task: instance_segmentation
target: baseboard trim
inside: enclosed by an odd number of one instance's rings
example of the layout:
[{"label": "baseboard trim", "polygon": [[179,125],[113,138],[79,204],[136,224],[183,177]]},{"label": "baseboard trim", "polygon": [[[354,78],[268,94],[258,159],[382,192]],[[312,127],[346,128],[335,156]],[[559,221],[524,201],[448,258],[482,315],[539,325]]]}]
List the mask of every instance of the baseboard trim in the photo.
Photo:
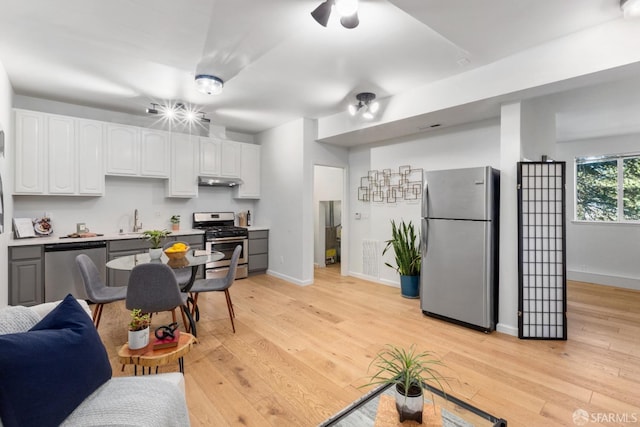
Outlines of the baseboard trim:
[{"label": "baseboard trim", "polygon": [[496,324],[496,331],[502,333],[517,337],[518,335],[518,328],[513,326],[501,323]]},{"label": "baseboard trim", "polygon": [[567,270],[567,279],[570,280],[597,284],[635,290],[640,290],[640,279],[620,276],[616,276],[601,274]]},{"label": "baseboard trim", "polygon": [[379,279],[375,277],[366,275],[364,274],[351,271],[349,271],[347,275],[351,276],[364,280],[384,285],[392,287],[400,288],[400,284],[399,283],[395,283],[384,279]]},{"label": "baseboard trim", "polygon": [[276,272],[270,269],[266,270],[266,274],[273,276],[291,283],[295,284],[299,286],[307,286],[313,284],[313,280],[307,280],[303,281],[298,279],[293,278],[293,277]]}]

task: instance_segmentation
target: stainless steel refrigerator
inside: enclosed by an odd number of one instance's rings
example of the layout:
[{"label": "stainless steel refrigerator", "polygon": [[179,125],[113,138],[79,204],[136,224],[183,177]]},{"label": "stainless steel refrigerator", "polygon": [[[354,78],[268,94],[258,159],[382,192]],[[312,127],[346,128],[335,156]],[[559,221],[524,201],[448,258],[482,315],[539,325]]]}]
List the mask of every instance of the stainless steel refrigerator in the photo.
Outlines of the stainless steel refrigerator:
[{"label": "stainless steel refrigerator", "polygon": [[426,315],[443,319],[486,332],[494,330],[497,322],[498,280],[499,172],[491,167],[471,168],[426,172],[423,195],[421,236],[422,240],[421,297],[421,308]]}]

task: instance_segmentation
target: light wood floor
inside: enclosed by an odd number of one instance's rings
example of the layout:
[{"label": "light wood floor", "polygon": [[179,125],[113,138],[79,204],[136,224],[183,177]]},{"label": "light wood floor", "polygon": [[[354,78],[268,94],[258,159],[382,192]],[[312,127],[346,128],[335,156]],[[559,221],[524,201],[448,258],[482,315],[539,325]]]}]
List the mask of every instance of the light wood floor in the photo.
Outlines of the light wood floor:
[{"label": "light wood floor", "polygon": [[[398,289],[340,275],[336,267],[315,270],[315,285],[300,287],[264,274],[237,281],[230,289],[236,312],[236,333],[232,334],[223,293],[203,294],[200,298],[202,316],[198,325],[199,342],[185,358],[186,394],[193,426],[315,426],[367,391],[357,387],[366,382],[368,365],[375,352],[388,343],[404,346],[416,343],[419,348],[436,351],[447,365],[446,374],[457,379],[451,382],[451,392],[494,415],[506,418],[510,426],[574,426],[572,415],[578,408],[587,411],[591,418],[609,421],[587,425],[640,425],[640,292],[574,282],[569,284],[568,297],[569,341],[523,341],[500,333],[486,334],[422,316],[418,300],[400,298]],[[131,366],[122,373],[114,355],[126,338],[127,313],[122,302],[105,307],[99,331],[110,354],[115,375],[133,375]],[[153,316],[156,325],[165,323],[161,316]],[[165,371],[177,371],[177,365],[168,367]]]}]

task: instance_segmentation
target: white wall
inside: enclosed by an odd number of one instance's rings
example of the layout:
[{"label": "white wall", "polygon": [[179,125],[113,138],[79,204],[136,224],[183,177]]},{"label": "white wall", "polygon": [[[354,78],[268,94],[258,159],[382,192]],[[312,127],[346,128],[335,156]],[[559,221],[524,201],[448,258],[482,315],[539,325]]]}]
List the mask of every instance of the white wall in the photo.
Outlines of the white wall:
[{"label": "white wall", "polygon": [[518,280],[517,193],[517,162],[522,161],[523,110],[520,102],[503,105],[501,109],[500,152],[500,213],[499,308],[497,331],[517,336]]},{"label": "white wall", "polygon": [[358,200],[358,188],[360,185],[360,178],[367,175],[371,165],[371,147],[354,147],[349,152],[348,194],[346,205],[350,206],[351,215],[345,215],[343,211],[343,225],[348,226],[349,232],[350,243],[346,248],[349,257],[348,274],[369,279],[377,280],[377,264],[374,272],[369,271],[363,264],[363,241],[370,239],[371,203]]},{"label": "white wall", "polygon": [[[491,120],[430,132],[396,141],[392,144],[371,146],[366,150],[362,148],[353,151],[350,156],[350,203],[352,212],[361,212],[361,219],[350,218],[349,222],[354,230],[350,250],[352,260],[349,273],[357,276],[399,287],[399,277],[395,271],[383,264],[393,260],[393,256],[389,254],[382,258],[381,253],[385,241],[391,237],[390,219],[412,221],[419,229],[421,217],[421,201],[401,201],[394,204],[369,202],[368,203],[357,201],[357,189],[361,176],[365,176],[369,170],[391,169],[396,172],[399,166],[408,165],[414,168],[423,168],[424,171],[471,167],[488,165],[499,169],[500,149],[500,127],[497,120]],[[372,272],[364,272],[371,267],[363,265],[364,240],[374,240],[379,246],[380,256]]]},{"label": "white wall", "polygon": [[[310,284],[311,280],[303,275],[303,209],[305,185],[303,181],[303,143],[305,119],[299,119],[259,134],[257,139],[262,147],[261,169],[263,178],[261,185],[261,198],[257,205],[264,224],[269,227],[269,273],[300,285]],[[310,232],[313,237],[312,223],[311,219]],[[312,186],[306,191],[311,192]]]},{"label": "white wall", "polygon": [[191,228],[193,211],[231,211],[237,213],[241,211],[251,210],[255,225],[261,225],[261,215],[254,215],[256,202],[249,200],[233,199],[233,190],[225,187],[200,187],[198,197],[187,199],[165,197],[165,180],[161,179],[122,177],[108,176],[105,181],[105,195],[100,197],[42,196],[14,196],[14,217],[41,217],[45,212],[50,215],[55,235],[65,235],[76,231],[76,223],[84,222],[92,232],[113,234],[121,230],[132,231],[134,209],[138,209],[143,229],[170,228],[169,218],[175,214],[181,215],[181,228]]},{"label": "white wall", "polygon": [[624,153],[640,153],[640,134],[618,135],[557,143],[557,158],[567,162],[567,272],[570,279],[636,289],[640,289],[640,265],[639,259],[640,225],[632,224],[598,224],[572,221],[575,217],[575,158],[580,157]]},{"label": "white wall", "polygon": [[13,137],[13,124],[11,110],[13,95],[13,90],[3,65],[0,62],[0,129],[3,129],[5,133],[5,150],[4,157],[0,157],[0,176],[2,179],[2,186],[0,189],[3,199],[4,221],[3,227],[4,231],[0,236],[0,307],[8,305],[8,264],[6,260],[8,259],[8,243],[11,233],[11,220],[13,216],[13,201],[11,195],[11,188],[13,188],[13,164],[7,159],[11,159],[13,155],[12,145],[10,143]]}]

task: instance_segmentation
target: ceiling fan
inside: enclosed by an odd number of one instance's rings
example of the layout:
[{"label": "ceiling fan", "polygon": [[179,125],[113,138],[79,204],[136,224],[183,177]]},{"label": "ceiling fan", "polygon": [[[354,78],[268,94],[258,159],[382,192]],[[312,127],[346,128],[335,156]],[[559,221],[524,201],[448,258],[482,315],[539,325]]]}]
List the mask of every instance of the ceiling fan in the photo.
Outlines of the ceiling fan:
[{"label": "ceiling fan", "polygon": [[[281,22],[296,22],[296,14],[300,11],[299,0],[282,0],[270,2],[258,2],[250,0],[235,0],[231,2],[221,1],[212,1],[209,13],[208,31],[202,42],[202,56],[196,67],[194,75],[197,90],[202,93],[213,95],[221,93],[224,86],[242,70],[287,39],[294,33],[290,25],[281,25]],[[238,16],[238,8],[252,11]]]},{"label": "ceiling fan", "polygon": [[359,24],[359,20],[357,12],[358,10],[358,0],[326,0],[311,12],[312,17],[322,26],[326,27],[334,5],[335,8],[340,15],[340,21],[343,27],[350,29],[356,28]]}]

